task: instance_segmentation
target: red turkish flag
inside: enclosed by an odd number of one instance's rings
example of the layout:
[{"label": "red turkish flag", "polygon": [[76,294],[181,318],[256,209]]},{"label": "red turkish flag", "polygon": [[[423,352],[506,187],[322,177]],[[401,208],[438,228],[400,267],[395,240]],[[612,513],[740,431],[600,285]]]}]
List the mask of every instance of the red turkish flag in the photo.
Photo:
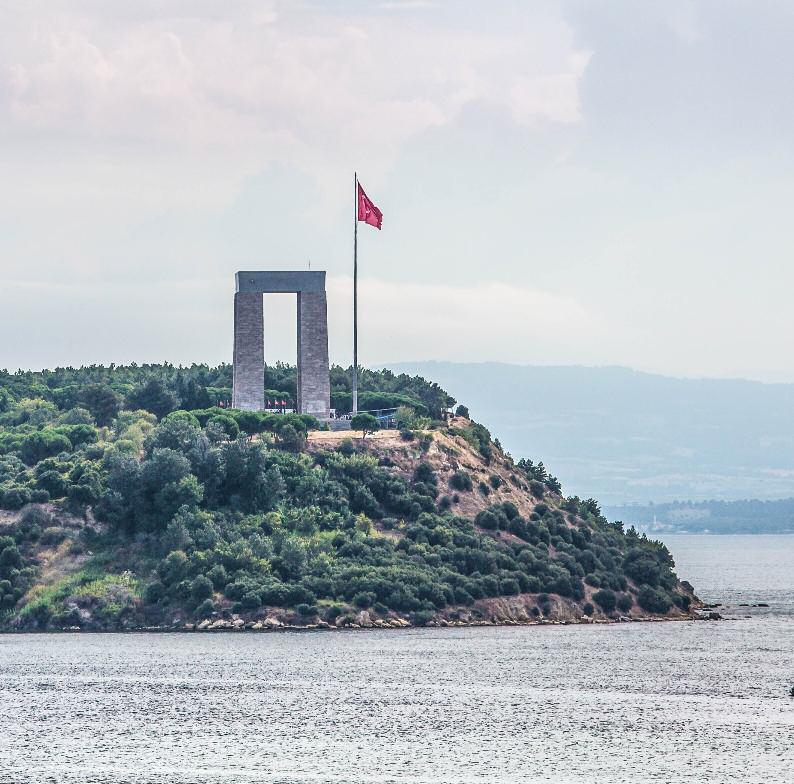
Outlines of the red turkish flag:
[{"label": "red turkish flag", "polygon": [[358,220],[375,227],[380,230],[382,227],[382,221],[383,215],[381,211],[368,197],[359,183],[358,186]]}]

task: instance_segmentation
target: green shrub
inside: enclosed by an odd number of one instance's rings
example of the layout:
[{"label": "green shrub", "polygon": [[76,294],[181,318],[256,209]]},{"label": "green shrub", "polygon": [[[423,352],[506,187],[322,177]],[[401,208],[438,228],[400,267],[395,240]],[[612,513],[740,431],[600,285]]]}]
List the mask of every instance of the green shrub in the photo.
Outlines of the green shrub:
[{"label": "green shrub", "polygon": [[661,569],[658,561],[652,551],[642,547],[635,547],[628,551],[623,560],[623,570],[627,576],[639,584],[646,584],[650,586],[658,586],[661,576]]},{"label": "green shrub", "polygon": [[204,600],[212,597],[214,590],[214,586],[212,580],[203,575],[199,575],[191,582],[191,596],[194,602],[199,603]]},{"label": "green shrub", "polygon": [[286,451],[295,453],[300,451],[304,448],[306,441],[306,434],[288,421],[284,421],[276,427],[277,442],[279,447]]},{"label": "green shrub", "polygon": [[613,612],[617,606],[616,596],[613,591],[607,589],[603,589],[593,593],[593,600],[597,603],[604,613],[608,614]]},{"label": "green shrub", "polygon": [[363,608],[371,607],[375,602],[377,598],[376,594],[371,592],[358,592],[353,597],[353,604],[358,607]]},{"label": "green shrub", "polygon": [[411,612],[410,617],[411,623],[416,626],[425,626],[435,617],[435,613],[433,611],[425,610]]},{"label": "green shrub", "polygon": [[72,448],[72,444],[68,437],[50,428],[46,428],[28,435],[23,439],[19,449],[20,456],[25,463],[31,466],[46,458],[55,456],[62,452],[69,452]]},{"label": "green shrub", "polygon": [[231,439],[234,439],[238,437],[240,433],[240,427],[233,417],[226,415],[214,415],[208,421],[208,426],[213,425],[220,427],[227,437]]},{"label": "green shrub", "polygon": [[216,590],[223,590],[223,589],[229,581],[226,570],[222,564],[214,564],[207,574]]},{"label": "green shrub", "polygon": [[646,585],[641,588],[638,594],[637,599],[638,604],[645,610],[650,613],[664,614],[670,609],[672,603],[666,592]]},{"label": "green shrub", "polygon": [[68,483],[62,474],[55,470],[48,470],[41,473],[37,478],[37,485],[42,489],[46,491],[51,498],[57,499],[66,496],[68,489]]},{"label": "green shrub", "polygon": [[617,601],[617,606],[622,612],[626,613],[630,611],[633,606],[633,599],[630,595],[623,593],[618,596]]},{"label": "green shrub", "polygon": [[340,444],[337,450],[339,453],[346,457],[350,457],[358,452],[358,450],[355,444],[351,438],[344,438]]},{"label": "green shrub", "polygon": [[500,591],[502,595],[514,595],[520,593],[520,587],[517,580],[510,578],[501,580],[500,585]]},{"label": "green shrub", "polygon": [[143,598],[146,604],[155,604],[165,597],[166,591],[165,587],[161,581],[156,580],[147,584],[144,590]]},{"label": "green shrub", "polygon": [[27,488],[13,485],[4,490],[0,499],[0,506],[6,509],[13,510],[19,510],[27,504],[31,502],[31,493]]},{"label": "green shrub", "polygon": [[480,511],[475,517],[475,525],[488,530],[498,530],[500,527],[500,517],[491,509]]},{"label": "green shrub", "polygon": [[333,624],[337,618],[345,613],[345,608],[337,604],[330,605],[324,610],[323,615],[324,620]]},{"label": "green shrub", "polygon": [[429,463],[423,461],[418,464],[414,472],[412,481],[434,486],[437,484],[437,478],[435,472]]},{"label": "green shrub", "polygon": [[588,616],[592,616],[594,612],[594,607],[592,603],[588,602],[583,605],[583,611],[584,615]]},{"label": "green shrub", "polygon": [[211,598],[206,598],[196,607],[195,616],[205,618],[212,615],[215,611],[215,604]]},{"label": "green shrub", "polygon": [[41,544],[48,546],[52,546],[57,545],[64,541],[67,537],[67,532],[64,528],[56,526],[50,526],[42,531],[40,539]]},{"label": "green shrub", "polygon": [[377,431],[379,428],[379,423],[377,418],[370,413],[362,412],[352,417],[351,422],[351,430],[362,432],[362,437],[366,437],[367,434]]},{"label": "green shrub", "polygon": [[463,470],[458,469],[450,476],[449,485],[452,489],[460,491],[471,491],[473,487],[472,480],[470,474]]}]

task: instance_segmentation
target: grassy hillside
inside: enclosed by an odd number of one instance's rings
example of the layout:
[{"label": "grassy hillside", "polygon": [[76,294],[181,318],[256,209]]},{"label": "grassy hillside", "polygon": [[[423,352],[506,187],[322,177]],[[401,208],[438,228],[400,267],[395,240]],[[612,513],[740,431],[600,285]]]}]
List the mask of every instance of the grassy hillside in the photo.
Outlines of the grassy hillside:
[{"label": "grassy hillside", "polygon": [[616,616],[685,615],[693,598],[690,588],[678,582],[665,546],[605,520],[595,501],[562,497],[559,484],[540,464],[510,458],[485,428],[461,416],[444,423],[424,414],[447,394],[424,379],[369,374],[370,388],[377,392],[375,380],[416,407],[401,409],[402,430],[377,433],[366,439],[319,431],[312,417],[235,411],[212,407],[170,410],[190,396],[204,404],[218,386],[222,369],[199,369],[207,383],[168,368],[121,369],[129,388],[123,398],[112,368],[7,377],[0,416],[0,597],[0,627],[7,629],[101,629],[352,625],[356,626],[605,619]]}]

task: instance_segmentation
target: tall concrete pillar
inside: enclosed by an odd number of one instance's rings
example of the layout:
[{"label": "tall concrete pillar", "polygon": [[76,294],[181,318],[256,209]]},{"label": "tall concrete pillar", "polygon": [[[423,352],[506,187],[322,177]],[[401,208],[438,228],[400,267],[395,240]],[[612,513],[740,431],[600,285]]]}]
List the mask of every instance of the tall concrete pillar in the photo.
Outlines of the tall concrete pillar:
[{"label": "tall concrete pillar", "polygon": [[322,291],[298,291],[297,296],[297,332],[298,354],[297,359],[298,377],[297,382],[298,412],[311,414],[321,419],[330,417],[330,388],[326,292]]},{"label": "tall concrete pillar", "polygon": [[264,339],[263,292],[241,292],[237,291],[234,298],[234,337],[232,406],[237,409],[264,410]]}]

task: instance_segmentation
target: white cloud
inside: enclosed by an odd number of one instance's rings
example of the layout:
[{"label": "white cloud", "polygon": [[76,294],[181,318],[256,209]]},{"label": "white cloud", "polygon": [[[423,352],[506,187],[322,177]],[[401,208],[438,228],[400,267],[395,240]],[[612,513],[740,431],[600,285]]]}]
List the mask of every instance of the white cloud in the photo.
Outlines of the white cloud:
[{"label": "white cloud", "polygon": [[450,121],[468,102],[486,99],[510,105],[520,123],[577,121],[577,85],[586,60],[573,47],[566,26],[552,17],[517,28],[495,27],[487,32],[450,27],[425,18],[422,26],[398,13],[348,13],[291,3],[243,4],[228,6],[226,15],[173,15],[149,5],[134,18],[82,11],[80,5],[62,5],[60,13],[43,16],[40,7],[6,9],[5,15],[16,14],[13,25],[0,14],[0,72],[2,76],[0,112],[16,135],[34,132],[91,141],[231,147],[255,145],[264,160],[285,156],[303,167],[314,166],[319,158],[349,157],[354,151],[381,167],[387,166],[401,143],[424,130]]}]

